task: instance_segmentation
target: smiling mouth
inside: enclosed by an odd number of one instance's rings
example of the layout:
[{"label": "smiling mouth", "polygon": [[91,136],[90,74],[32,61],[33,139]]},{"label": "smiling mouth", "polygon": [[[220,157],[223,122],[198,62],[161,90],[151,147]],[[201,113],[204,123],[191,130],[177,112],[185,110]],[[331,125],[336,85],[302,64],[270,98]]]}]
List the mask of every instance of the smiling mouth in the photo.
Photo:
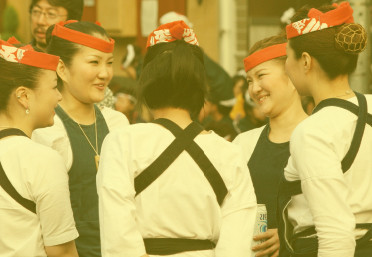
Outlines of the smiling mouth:
[{"label": "smiling mouth", "polygon": [[268,97],[268,95],[264,96],[258,98],[258,102],[261,103],[265,101]]}]

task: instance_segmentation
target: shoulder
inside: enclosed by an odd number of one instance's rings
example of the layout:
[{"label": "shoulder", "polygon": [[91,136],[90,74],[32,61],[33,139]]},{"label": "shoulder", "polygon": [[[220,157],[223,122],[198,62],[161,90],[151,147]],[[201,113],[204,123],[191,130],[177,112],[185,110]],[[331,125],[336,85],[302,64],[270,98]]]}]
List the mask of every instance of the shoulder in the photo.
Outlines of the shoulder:
[{"label": "shoulder", "polygon": [[233,142],[233,143],[237,145],[241,148],[243,155],[245,161],[248,162],[255,148],[259,138],[261,134],[265,127],[266,126],[262,126],[262,127],[250,130],[242,133],[237,136]]},{"label": "shoulder", "polygon": [[59,141],[64,140],[67,138],[67,134],[62,121],[58,116],[59,115],[55,115],[54,120],[54,125],[53,125],[49,127],[37,129],[33,131],[32,136],[32,140],[35,140],[34,141],[50,147],[52,147],[55,143]]},{"label": "shoulder", "polygon": [[113,130],[120,129],[124,127],[129,125],[129,122],[126,116],[122,113],[107,107],[104,107],[100,110],[103,116],[110,131]]},{"label": "shoulder", "polygon": [[247,146],[247,144],[254,143],[256,143],[262,132],[265,127],[266,126],[262,126],[262,127],[257,128],[244,132],[240,134],[234,139],[233,143],[238,145]]}]

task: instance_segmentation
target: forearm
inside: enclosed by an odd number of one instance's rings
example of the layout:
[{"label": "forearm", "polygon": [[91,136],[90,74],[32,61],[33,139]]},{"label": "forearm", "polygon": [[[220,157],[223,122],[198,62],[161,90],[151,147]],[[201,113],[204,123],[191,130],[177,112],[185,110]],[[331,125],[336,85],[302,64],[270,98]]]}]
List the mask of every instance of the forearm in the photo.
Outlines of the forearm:
[{"label": "forearm", "polygon": [[45,250],[47,254],[48,257],[78,257],[78,253],[76,249],[76,247],[74,241],[71,241],[60,245],[52,246],[45,246]]}]

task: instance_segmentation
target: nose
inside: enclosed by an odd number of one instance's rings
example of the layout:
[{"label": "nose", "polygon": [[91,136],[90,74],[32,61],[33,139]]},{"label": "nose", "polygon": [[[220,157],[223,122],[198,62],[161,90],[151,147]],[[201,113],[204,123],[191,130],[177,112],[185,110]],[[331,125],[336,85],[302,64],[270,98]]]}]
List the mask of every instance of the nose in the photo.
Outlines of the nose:
[{"label": "nose", "polygon": [[46,14],[45,13],[41,13],[39,17],[37,19],[37,24],[40,25],[45,25],[49,24],[47,22]]},{"label": "nose", "polygon": [[107,65],[102,65],[99,71],[98,76],[101,79],[106,79],[110,78],[110,77],[112,73],[112,67]]},{"label": "nose", "polygon": [[250,85],[251,91],[254,94],[258,94],[262,89],[259,82],[255,80],[253,80]]}]

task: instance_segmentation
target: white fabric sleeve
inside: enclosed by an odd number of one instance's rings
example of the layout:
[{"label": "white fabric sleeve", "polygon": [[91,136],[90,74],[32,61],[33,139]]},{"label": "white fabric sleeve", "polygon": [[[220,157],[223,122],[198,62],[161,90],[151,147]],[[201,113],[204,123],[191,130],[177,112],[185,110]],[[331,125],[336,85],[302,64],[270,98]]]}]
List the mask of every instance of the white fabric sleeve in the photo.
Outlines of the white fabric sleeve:
[{"label": "white fabric sleeve", "polygon": [[100,233],[101,237],[101,249],[103,257],[128,256],[143,256],[146,252],[143,240],[137,225],[136,220],[134,178],[130,168],[130,161],[131,157],[129,152],[124,149],[130,148],[125,144],[129,144],[126,139],[117,133],[110,133],[105,139],[102,147],[100,164],[97,176],[97,187],[99,198]]},{"label": "white fabric sleeve", "polygon": [[350,193],[341,168],[341,158],[337,155],[335,141],[332,135],[328,134],[323,130],[315,128],[306,129],[302,127],[293,134],[290,145],[293,165],[298,172],[301,180],[303,194],[308,203],[317,232],[319,244],[318,257],[353,257],[355,249],[355,238],[353,233],[355,226],[355,219],[351,209],[347,202],[347,198]]},{"label": "white fabric sleeve", "polygon": [[62,158],[54,150],[48,150],[43,153],[43,162],[40,162],[38,168],[34,169],[32,174],[37,171],[37,177],[32,184],[32,189],[36,204],[37,210],[37,214],[40,220],[42,235],[45,246],[53,246],[65,243],[73,240],[78,237],[78,233],[76,229],[71,207],[68,180],[68,175]]},{"label": "white fabric sleeve", "polygon": [[248,169],[246,164],[240,154],[238,160],[235,170],[231,170],[235,175],[233,184],[228,193],[222,207],[222,221],[220,235],[215,251],[215,257],[224,257],[228,256],[241,257],[252,256],[255,254],[251,249],[251,245],[254,229],[254,225],[256,216],[257,208],[256,198]]}]

